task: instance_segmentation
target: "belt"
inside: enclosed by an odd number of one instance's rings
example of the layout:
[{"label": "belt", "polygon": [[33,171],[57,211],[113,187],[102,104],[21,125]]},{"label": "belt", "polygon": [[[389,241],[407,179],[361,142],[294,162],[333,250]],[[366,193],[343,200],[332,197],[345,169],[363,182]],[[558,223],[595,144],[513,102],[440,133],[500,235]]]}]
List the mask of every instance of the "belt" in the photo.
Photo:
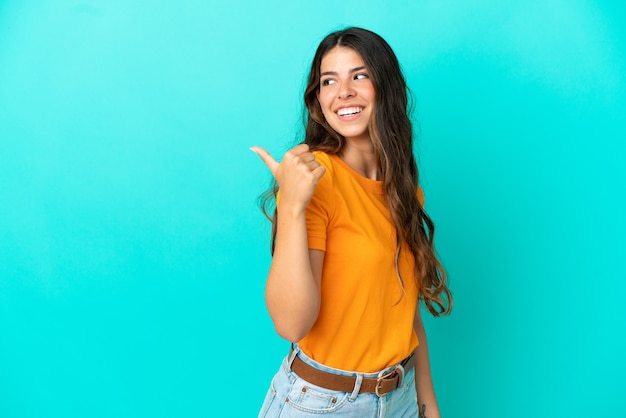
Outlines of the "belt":
[{"label": "belt", "polygon": [[[344,376],[320,370],[308,364],[295,355],[291,368],[298,376],[312,384],[331,390],[346,392],[353,392],[357,379],[355,376]],[[415,365],[415,355],[413,353],[400,363],[391,371],[377,378],[363,377],[359,393],[374,393],[381,397],[397,389],[402,383],[405,374],[409,372]]]}]

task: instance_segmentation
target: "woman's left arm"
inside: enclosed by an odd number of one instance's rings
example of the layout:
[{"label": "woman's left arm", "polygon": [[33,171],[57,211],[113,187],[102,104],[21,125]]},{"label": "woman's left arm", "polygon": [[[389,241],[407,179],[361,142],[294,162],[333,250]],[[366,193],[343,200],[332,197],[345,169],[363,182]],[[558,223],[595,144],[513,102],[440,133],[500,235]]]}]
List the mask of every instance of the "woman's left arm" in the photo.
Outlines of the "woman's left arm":
[{"label": "woman's left arm", "polygon": [[435,394],[431,374],[427,340],[424,326],[421,318],[419,302],[417,303],[414,318],[414,329],[418,338],[419,344],[415,350],[416,361],[415,366],[415,382],[419,412],[419,418],[427,417],[428,418],[440,418],[440,413]]}]

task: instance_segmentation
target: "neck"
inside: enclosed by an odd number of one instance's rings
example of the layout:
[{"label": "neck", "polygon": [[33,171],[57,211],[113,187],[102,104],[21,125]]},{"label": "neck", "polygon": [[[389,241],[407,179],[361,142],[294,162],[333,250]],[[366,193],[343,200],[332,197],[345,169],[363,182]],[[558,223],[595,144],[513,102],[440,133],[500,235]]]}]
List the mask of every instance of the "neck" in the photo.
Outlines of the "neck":
[{"label": "neck", "polygon": [[367,139],[368,140],[359,141],[351,139],[346,139],[346,143],[340,155],[341,158],[351,167],[364,176],[372,180],[380,180],[381,178],[380,168],[378,162],[371,140]]}]

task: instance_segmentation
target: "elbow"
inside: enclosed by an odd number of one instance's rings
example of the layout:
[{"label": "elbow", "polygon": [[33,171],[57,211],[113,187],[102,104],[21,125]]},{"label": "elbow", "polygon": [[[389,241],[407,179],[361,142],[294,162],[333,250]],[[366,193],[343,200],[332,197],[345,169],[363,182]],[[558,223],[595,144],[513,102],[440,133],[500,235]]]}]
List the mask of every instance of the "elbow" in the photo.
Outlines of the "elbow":
[{"label": "elbow", "polygon": [[287,326],[284,324],[280,324],[275,322],[274,325],[276,331],[279,336],[288,341],[292,343],[296,343],[300,341],[309,332],[309,328],[301,326],[294,326],[296,325]]},{"label": "elbow", "polygon": [[313,299],[297,306],[287,306],[283,303],[268,303],[268,310],[274,326],[275,330],[279,336],[293,343],[297,343],[308,334],[316,321],[319,314],[320,305],[319,304],[319,299]]},{"label": "elbow", "polygon": [[271,314],[275,330],[279,336],[293,343],[297,343],[308,334],[316,321],[317,315],[312,313],[308,315],[298,315],[293,312],[286,314],[284,312],[280,315],[272,315]]},{"label": "elbow", "polygon": [[277,330],[278,335],[291,343],[297,343],[305,336],[301,334],[291,333],[293,334],[285,333],[281,332]]}]

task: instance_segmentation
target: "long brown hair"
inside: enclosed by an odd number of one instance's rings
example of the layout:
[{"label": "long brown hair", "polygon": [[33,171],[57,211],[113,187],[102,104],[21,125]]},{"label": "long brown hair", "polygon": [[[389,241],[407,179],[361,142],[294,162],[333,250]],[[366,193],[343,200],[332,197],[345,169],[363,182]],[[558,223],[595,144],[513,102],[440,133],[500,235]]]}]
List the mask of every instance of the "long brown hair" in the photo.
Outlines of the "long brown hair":
[{"label": "long brown hair", "polygon": [[[405,244],[415,258],[415,276],[420,298],[434,316],[448,315],[452,307],[452,295],[446,284],[446,273],[435,252],[434,243],[435,225],[418,200],[417,191],[419,181],[418,170],[413,150],[413,130],[409,113],[409,91],[395,54],[386,41],[378,35],[365,29],[352,27],[329,34],[324,38],[318,47],[312,62],[304,97],[307,112],[304,142],[312,149],[340,155],[346,143],[345,138],[331,128],[324,117],[317,96],[320,85],[320,71],[322,58],[333,48],[339,46],[351,48],[360,54],[368,70],[376,92],[376,103],[374,109],[374,117],[370,119],[369,133],[381,168],[384,195],[396,230],[397,245],[395,254],[396,266],[400,283],[404,288],[404,282],[397,265],[401,248]],[[269,203],[276,195],[277,189],[275,183],[262,200],[262,208],[273,224],[271,245],[273,254],[276,233],[276,211],[271,209]]]}]

